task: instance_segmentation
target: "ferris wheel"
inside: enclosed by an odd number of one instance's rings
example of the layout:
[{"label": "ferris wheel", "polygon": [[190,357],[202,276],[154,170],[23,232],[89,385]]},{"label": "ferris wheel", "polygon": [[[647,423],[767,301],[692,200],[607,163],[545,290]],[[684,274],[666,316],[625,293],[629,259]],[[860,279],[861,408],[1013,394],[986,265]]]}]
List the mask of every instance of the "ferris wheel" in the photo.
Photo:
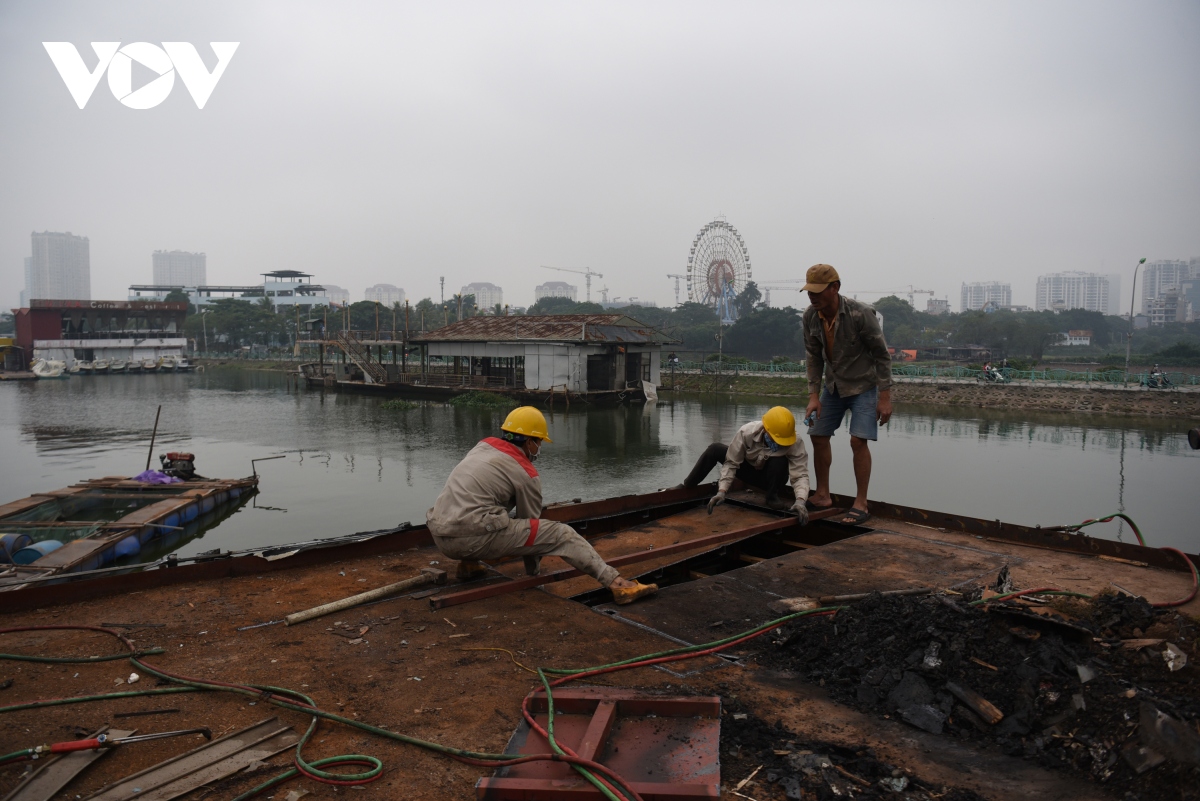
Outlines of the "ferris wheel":
[{"label": "ferris wheel", "polygon": [[702,227],[692,243],[688,259],[687,280],[688,297],[690,301],[714,307],[725,321],[731,321],[737,316],[732,308],[732,301],[746,286],[751,279],[751,265],[747,249],[738,231],[730,223],[718,218]]}]

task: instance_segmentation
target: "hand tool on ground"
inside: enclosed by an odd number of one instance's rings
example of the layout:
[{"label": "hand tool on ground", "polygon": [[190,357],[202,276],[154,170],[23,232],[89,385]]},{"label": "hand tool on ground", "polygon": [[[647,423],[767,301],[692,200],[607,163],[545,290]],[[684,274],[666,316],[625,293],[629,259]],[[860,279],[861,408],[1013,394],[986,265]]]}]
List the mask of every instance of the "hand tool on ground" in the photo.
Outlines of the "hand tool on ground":
[{"label": "hand tool on ground", "polygon": [[63,742],[39,746],[33,749],[36,754],[61,753],[114,747],[121,745],[152,740],[195,734],[202,734],[206,740],[211,740],[212,736],[209,728],[196,728],[195,729],[172,731],[129,736],[120,738],[110,738],[105,734],[101,734],[96,737],[80,740]]},{"label": "hand tool on ground", "polygon": [[426,567],[422,569],[420,575],[392,584],[299,612],[287,616],[285,620],[288,626],[375,600],[430,584],[445,584],[447,575],[444,570]]}]

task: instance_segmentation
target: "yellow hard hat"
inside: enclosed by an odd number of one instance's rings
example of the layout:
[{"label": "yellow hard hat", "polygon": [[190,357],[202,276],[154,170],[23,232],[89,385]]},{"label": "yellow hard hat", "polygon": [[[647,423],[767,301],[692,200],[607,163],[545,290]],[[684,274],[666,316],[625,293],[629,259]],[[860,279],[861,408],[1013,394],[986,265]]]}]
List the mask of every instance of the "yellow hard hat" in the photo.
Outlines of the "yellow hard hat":
[{"label": "yellow hard hat", "polygon": [[764,415],[762,419],[764,427],[774,442],[783,447],[790,446],[796,442],[796,428],[794,415],[786,408],[779,405],[768,410]]},{"label": "yellow hard hat", "polygon": [[524,406],[514,409],[509,413],[501,427],[503,431],[535,438],[549,442],[553,442],[548,436],[547,424],[543,414],[537,408],[530,406]]}]

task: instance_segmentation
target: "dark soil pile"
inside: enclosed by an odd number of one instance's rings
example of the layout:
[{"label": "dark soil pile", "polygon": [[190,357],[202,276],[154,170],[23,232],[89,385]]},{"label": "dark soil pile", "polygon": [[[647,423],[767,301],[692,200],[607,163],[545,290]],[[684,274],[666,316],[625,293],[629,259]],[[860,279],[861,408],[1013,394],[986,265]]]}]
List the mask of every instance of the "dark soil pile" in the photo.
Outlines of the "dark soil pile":
[{"label": "dark soil pile", "polygon": [[984,801],[983,797],[969,790],[931,785],[902,769],[878,760],[872,748],[856,750],[828,743],[801,740],[778,724],[772,725],[746,712],[739,702],[723,697],[721,761],[725,787],[731,791],[744,779],[753,775],[754,782],[738,791],[759,801],[842,800],[849,798],[925,801]]},{"label": "dark soil pile", "polygon": [[[913,726],[944,736],[994,741],[1008,754],[1080,773],[1130,799],[1200,798],[1200,688],[1197,681],[1197,624],[1173,611],[1154,609],[1141,599],[1106,594],[1091,601],[1055,602],[1059,613],[1043,618],[1017,602],[970,607],[964,598],[873,596],[829,617],[798,620],[782,629],[758,654],[759,663],[794,673],[825,687],[838,700],[859,709],[901,719]],[[1187,665],[1172,672],[1163,654],[1169,644],[1187,656]],[[989,702],[1003,719],[988,723]]]}]

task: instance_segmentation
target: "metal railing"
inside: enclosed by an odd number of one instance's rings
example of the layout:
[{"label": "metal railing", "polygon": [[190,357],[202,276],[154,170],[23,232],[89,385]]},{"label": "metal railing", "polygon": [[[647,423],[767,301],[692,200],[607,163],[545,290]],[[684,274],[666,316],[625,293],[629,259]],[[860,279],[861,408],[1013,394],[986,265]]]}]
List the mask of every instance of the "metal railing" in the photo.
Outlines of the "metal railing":
[{"label": "metal railing", "polygon": [[[1006,382],[1019,381],[1061,384],[1074,383],[1122,386],[1128,385],[1135,386],[1151,384],[1149,371],[1130,372],[1127,376],[1123,369],[1107,369],[1078,371],[1059,368],[1020,370],[1012,368],[1001,368],[996,371],[1003,375]],[[758,374],[765,373],[801,377],[805,375],[805,364],[795,362],[781,363],[694,361],[663,365],[662,370],[665,375],[673,369],[680,373],[727,374]],[[908,364],[892,364],[892,376],[898,378],[940,380],[986,380],[982,369],[958,365],[944,366]],[[1200,387],[1200,375],[1176,371],[1163,373],[1169,383],[1168,387]]]}]

